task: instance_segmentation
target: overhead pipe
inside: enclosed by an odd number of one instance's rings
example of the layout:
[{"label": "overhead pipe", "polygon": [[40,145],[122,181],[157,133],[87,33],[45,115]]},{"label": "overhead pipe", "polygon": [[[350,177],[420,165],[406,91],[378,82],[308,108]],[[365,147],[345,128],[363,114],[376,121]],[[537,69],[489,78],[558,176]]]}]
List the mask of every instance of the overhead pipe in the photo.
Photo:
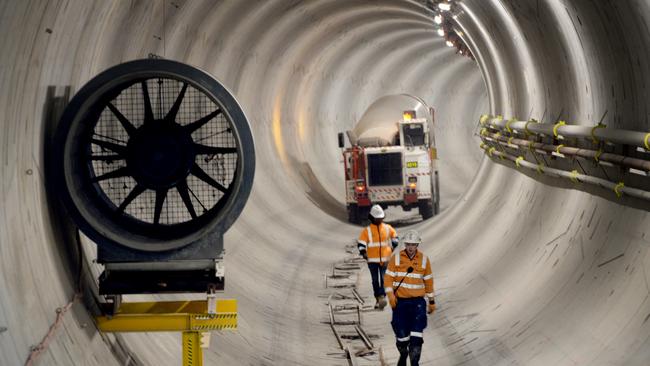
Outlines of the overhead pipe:
[{"label": "overhead pipe", "polygon": [[517,157],[507,153],[496,150],[485,143],[480,146],[489,156],[496,156],[500,158],[509,160],[515,163],[517,167],[524,167],[531,170],[534,170],[541,174],[553,177],[567,178],[575,182],[587,183],[611,190],[620,198],[623,194],[630,196],[646,200],[650,200],[650,192],[635,188],[625,186],[623,182],[614,183],[604,179],[588,175],[581,174],[576,171],[569,172],[532,163],[525,160],[521,157]]},{"label": "overhead pipe", "polygon": [[650,171],[650,161],[600,151],[559,145],[546,144],[532,141],[508,137],[494,133],[486,133],[481,137],[487,137],[502,142],[506,145],[510,144],[531,149],[532,148],[545,151],[550,153],[554,152],[572,156],[579,156],[588,159],[592,159],[597,162],[602,161],[608,162],[613,164],[644,171]]},{"label": "overhead pipe", "polygon": [[485,115],[480,118],[481,125],[498,130],[512,132],[519,134],[534,135],[557,136],[589,139],[595,142],[600,142],[602,141],[640,147],[650,150],[650,133],[630,130],[614,129],[608,129],[605,125],[601,124],[594,126],[587,126],[569,125],[560,120],[557,124],[540,123],[534,120],[525,121],[521,121],[513,119],[509,120],[505,120],[500,117],[494,117]]}]

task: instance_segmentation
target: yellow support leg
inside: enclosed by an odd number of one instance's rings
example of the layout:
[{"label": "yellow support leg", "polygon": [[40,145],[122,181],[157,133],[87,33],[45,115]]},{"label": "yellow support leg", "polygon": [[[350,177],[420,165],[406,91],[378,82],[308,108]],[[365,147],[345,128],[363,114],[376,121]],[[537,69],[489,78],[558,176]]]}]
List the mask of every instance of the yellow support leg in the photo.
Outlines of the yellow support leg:
[{"label": "yellow support leg", "polygon": [[190,331],[188,332],[183,332],[183,366],[203,366],[203,358],[201,344],[201,332]]}]

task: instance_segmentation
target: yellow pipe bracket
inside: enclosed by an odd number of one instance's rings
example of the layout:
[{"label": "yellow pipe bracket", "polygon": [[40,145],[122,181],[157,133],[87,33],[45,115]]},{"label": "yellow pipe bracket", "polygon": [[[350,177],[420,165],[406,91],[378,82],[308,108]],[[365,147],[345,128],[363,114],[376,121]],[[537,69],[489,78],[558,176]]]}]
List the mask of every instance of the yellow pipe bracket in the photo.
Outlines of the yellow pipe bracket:
[{"label": "yellow pipe bracket", "polygon": [[566,122],[561,120],[562,121],[560,121],[554,125],[553,130],[554,137],[558,138],[558,129],[561,125],[562,126],[566,125]]},{"label": "yellow pipe bracket", "polygon": [[601,150],[600,148],[596,153],[594,158],[596,162],[599,162],[599,159],[603,152],[602,148]]},{"label": "yellow pipe bracket", "polygon": [[538,121],[534,119],[529,119],[525,124],[524,131],[527,136],[532,135],[532,134],[528,129],[528,125],[531,123],[539,123]]},{"label": "yellow pipe bracket", "polygon": [[614,191],[616,195],[618,198],[622,197],[623,194],[624,193],[619,190],[624,187],[624,182],[621,181],[614,187]]},{"label": "yellow pipe bracket", "polygon": [[517,167],[517,168],[521,167],[521,166],[520,162],[524,160],[524,157],[523,156],[519,156],[515,161],[515,163]]},{"label": "yellow pipe bracket", "polygon": [[533,144],[533,142],[529,142],[528,147],[531,153],[535,154],[535,150]]},{"label": "yellow pipe bracket", "polygon": [[606,125],[602,124],[603,123],[599,123],[591,129],[591,135],[593,143],[597,144],[598,143],[600,142],[595,135],[595,133],[596,129],[601,128],[606,128]]}]

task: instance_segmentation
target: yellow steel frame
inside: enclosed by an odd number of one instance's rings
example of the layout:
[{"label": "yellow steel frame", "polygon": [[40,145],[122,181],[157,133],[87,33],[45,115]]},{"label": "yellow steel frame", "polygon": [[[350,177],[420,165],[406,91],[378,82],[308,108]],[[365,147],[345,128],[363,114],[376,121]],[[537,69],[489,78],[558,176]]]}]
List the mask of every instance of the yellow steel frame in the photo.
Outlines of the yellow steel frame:
[{"label": "yellow steel frame", "polygon": [[216,314],[208,313],[208,306],[206,300],[190,301],[153,302],[122,303],[114,316],[97,316],[96,320],[99,330],[103,332],[160,332],[179,331],[183,332],[183,366],[203,366],[203,359],[201,345],[202,333],[224,329],[237,329],[237,304],[235,299],[218,299],[216,303]]}]

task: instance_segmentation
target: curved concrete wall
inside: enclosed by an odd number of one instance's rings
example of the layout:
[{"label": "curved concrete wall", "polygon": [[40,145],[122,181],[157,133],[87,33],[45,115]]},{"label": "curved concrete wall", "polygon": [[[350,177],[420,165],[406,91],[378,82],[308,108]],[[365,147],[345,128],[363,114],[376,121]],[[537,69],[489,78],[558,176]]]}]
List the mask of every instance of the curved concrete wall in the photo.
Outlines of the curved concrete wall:
[{"label": "curved concrete wall", "polygon": [[[455,55],[435,33],[425,10],[416,3],[390,0],[362,1],[185,1],[163,2],[85,1],[8,1],[0,4],[0,83],[2,215],[0,219],[0,328],[0,365],[21,364],[55,319],[54,309],[68,303],[74,288],[47,208],[43,185],[43,141],[48,86],[77,90],[88,79],[109,66],[153,53],[201,67],[214,75],[234,92],[248,116],[256,139],[257,167],[254,190],[241,218],[226,235],[227,296],[239,299],[240,330],[215,336],[205,360],[217,364],[332,364],[342,361],[328,352],[335,348],[321,297],[323,272],[345,255],[343,248],[357,234],[358,228],[344,223],[342,171],[335,133],[351,128],[364,110],[381,95],[401,93],[415,94],[437,109],[437,137],[445,212],[437,218],[414,225],[426,239],[421,248],[433,259],[440,308],[427,327],[423,360],[437,364],[643,365],[650,359],[648,282],[648,213],[578,191],[551,187],[483,158],[474,135],[477,117],[486,111],[523,118],[534,117],[548,122],[559,116],[573,123],[594,124],[607,109],[607,123],[613,127],[647,130],[647,57],[649,6],[642,0],[624,2],[465,0],[458,21],[479,62]],[[131,334],[117,339],[99,336],[82,306],[76,304],[39,362],[43,365],[122,364],[114,351],[126,349],[139,364],[180,364],[180,336],[173,334]],[[383,337],[377,340],[386,350],[393,349],[386,311]]]}]

